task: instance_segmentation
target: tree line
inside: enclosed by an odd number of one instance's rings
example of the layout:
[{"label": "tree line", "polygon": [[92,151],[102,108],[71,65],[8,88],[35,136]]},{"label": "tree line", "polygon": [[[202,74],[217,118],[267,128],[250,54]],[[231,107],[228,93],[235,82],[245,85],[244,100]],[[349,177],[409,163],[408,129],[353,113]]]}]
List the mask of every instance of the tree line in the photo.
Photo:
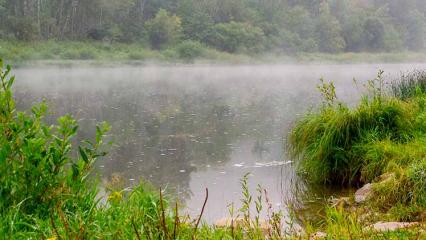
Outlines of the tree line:
[{"label": "tree line", "polygon": [[92,40],[128,43],[135,42],[147,45],[154,49],[162,49],[183,42],[190,42],[189,46],[199,44],[228,52],[249,52],[273,51],[286,53],[299,52],[323,52],[334,53],[341,52],[419,50],[426,49],[426,1],[422,0],[0,0],[0,39],[30,41],[51,40]]}]

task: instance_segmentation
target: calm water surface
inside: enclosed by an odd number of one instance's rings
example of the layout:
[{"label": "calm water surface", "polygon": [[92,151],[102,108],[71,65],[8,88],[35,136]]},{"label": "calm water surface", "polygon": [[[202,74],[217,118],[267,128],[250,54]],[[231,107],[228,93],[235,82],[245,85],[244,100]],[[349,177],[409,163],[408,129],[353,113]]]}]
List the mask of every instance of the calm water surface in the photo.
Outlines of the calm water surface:
[{"label": "calm water surface", "polygon": [[109,156],[99,161],[97,166],[102,178],[107,179],[116,174],[123,176],[128,186],[132,186],[143,178],[177,196],[186,207],[185,211],[195,216],[200,210],[204,199],[205,188],[209,189],[209,198],[204,218],[208,223],[228,215],[228,205],[234,202],[237,209],[241,193],[239,179],[246,173],[250,172],[249,184],[254,194],[257,184],[261,184],[268,191],[268,196],[274,207],[286,213],[285,202],[294,198],[295,186],[301,191],[308,189],[321,195],[321,190],[304,186],[294,171],[294,165],[286,153],[286,137],[294,121],[310,108],[319,104],[320,97],[315,87],[320,77],[336,82],[338,98],[347,102],[356,102],[363,87],[353,85],[353,77],[361,83],[376,76],[378,70],[383,68],[387,79],[396,78],[400,73],[415,69],[426,69],[426,64],[372,64],[368,65],[287,65],[253,66],[177,66],[159,67],[155,66],[102,68],[62,68],[50,67],[17,69],[15,73],[17,80],[15,92],[18,98],[18,107],[23,109],[45,98],[54,116],[49,121],[66,113],[72,113],[81,125],[79,139],[94,137],[95,122],[106,121],[112,125],[111,137],[114,143]]}]

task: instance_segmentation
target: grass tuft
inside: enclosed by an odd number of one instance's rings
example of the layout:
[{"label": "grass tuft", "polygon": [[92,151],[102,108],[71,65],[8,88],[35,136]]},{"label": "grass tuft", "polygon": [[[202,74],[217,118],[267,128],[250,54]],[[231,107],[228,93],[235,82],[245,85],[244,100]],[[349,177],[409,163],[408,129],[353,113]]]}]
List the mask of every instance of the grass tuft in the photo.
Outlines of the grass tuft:
[{"label": "grass tuft", "polygon": [[[426,72],[417,71],[413,73],[402,76],[400,81],[394,82],[389,90],[390,94],[386,94],[380,72],[376,80],[368,81],[368,86],[371,90],[356,107],[350,108],[344,104],[328,98],[318,112],[310,112],[297,122],[290,135],[290,150],[294,158],[299,158],[299,170],[310,180],[314,182],[334,185],[357,186],[372,182],[375,196],[371,201],[371,205],[382,212],[391,214],[393,220],[419,220],[426,209],[426,124],[425,111],[426,89]],[[319,88],[324,93],[329,93],[328,88]]]}]

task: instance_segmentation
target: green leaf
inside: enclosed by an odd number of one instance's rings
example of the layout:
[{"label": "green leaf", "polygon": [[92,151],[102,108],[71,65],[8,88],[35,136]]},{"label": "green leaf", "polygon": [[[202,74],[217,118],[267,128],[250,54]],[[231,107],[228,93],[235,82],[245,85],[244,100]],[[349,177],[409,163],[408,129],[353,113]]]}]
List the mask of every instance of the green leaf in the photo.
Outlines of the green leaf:
[{"label": "green leaf", "polygon": [[80,173],[80,172],[79,168],[77,164],[73,163],[72,166],[72,175],[74,179],[78,177]]},{"label": "green leaf", "polygon": [[102,135],[103,134],[101,128],[98,126],[96,126],[96,142],[99,143],[101,141]]},{"label": "green leaf", "polygon": [[8,89],[12,86],[14,81],[15,81],[15,76],[11,77],[7,83],[6,88],[8,88]]},{"label": "green leaf", "polygon": [[73,127],[70,135],[74,135],[77,131],[79,126],[77,125]]},{"label": "green leaf", "polygon": [[89,160],[86,153],[84,149],[82,149],[79,145],[79,151],[82,158],[85,163],[88,164],[89,162]]}]

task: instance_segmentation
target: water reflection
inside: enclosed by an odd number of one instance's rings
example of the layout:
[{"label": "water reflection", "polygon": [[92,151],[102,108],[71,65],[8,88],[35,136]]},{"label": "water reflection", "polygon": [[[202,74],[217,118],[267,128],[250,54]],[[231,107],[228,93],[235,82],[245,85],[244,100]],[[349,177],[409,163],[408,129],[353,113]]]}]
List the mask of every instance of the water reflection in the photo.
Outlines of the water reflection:
[{"label": "water reflection", "polygon": [[[240,197],[239,179],[247,172],[253,173],[249,183],[253,191],[259,183],[266,188],[275,208],[285,210],[285,200],[294,197],[294,185],[298,180],[290,160],[285,153],[285,137],[298,115],[305,112],[310,106],[317,104],[319,97],[315,86],[320,77],[336,81],[339,96],[345,100],[355,100],[359,93],[352,85],[353,76],[362,82],[375,75],[379,66],[361,65],[311,65],[307,66],[285,65],[270,66],[208,67],[148,67],[92,68],[35,68],[19,69],[16,73],[18,81],[16,87],[19,108],[27,108],[33,103],[45,98],[51,107],[54,116],[47,120],[52,121],[59,115],[71,113],[78,119],[81,125],[78,139],[94,137],[94,123],[100,121],[108,121],[112,126],[111,137],[115,143],[107,157],[98,162],[98,168],[103,177],[107,178],[116,173],[122,174],[132,185],[143,178],[176,194],[187,206],[186,210],[193,214],[198,213],[204,199],[204,190],[207,186],[211,192],[205,215],[206,220],[212,221],[227,215],[227,205],[232,202],[238,202]],[[393,75],[402,70],[413,69],[412,65],[381,65],[382,69]]]}]

